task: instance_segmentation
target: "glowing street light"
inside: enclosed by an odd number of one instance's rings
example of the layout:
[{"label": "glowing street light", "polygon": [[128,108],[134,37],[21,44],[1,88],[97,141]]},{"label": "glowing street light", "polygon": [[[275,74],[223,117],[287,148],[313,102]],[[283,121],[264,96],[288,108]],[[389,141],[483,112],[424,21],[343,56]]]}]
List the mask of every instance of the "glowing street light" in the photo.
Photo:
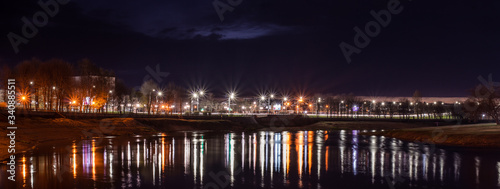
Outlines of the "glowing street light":
[{"label": "glowing street light", "polygon": [[338,112],[341,117],[341,111],[340,113],[341,109],[341,104],[343,104],[344,103],[343,99],[339,104],[339,111]]},{"label": "glowing street light", "polygon": [[235,96],[234,92],[231,92],[228,96],[228,114],[230,114],[231,110],[231,99],[234,99],[235,97]]},{"label": "glowing street light", "polygon": [[286,97],[283,98],[283,103],[282,101],[284,108],[285,112],[287,110],[287,106],[286,108],[287,104],[290,104],[288,103],[287,102],[288,98]]},{"label": "glowing street light", "polygon": [[196,108],[198,112],[199,110],[199,98],[203,96],[204,95],[204,91],[200,90],[201,91],[195,92],[192,93],[194,99],[196,99]]}]

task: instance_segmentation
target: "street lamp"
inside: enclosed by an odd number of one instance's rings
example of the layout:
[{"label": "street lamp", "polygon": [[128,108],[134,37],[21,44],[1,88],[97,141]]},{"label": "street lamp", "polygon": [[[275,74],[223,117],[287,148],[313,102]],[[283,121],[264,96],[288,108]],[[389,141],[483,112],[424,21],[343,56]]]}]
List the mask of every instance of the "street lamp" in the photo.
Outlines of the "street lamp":
[{"label": "street lamp", "polygon": [[[197,100],[197,107],[196,105],[197,108],[197,112],[198,110],[198,103],[199,97],[198,99],[198,95],[195,91],[195,93],[193,93],[193,98]],[[191,106],[191,111],[193,111],[193,106]]]},{"label": "street lamp", "polygon": [[231,109],[231,99],[234,99],[235,98],[235,94],[234,93],[230,93],[228,96],[228,115],[230,113]]},{"label": "street lamp", "polygon": [[274,94],[272,94],[271,94],[269,99],[268,97],[268,115],[270,113],[271,105],[271,101],[270,101],[273,97],[274,99]]},{"label": "street lamp", "polygon": [[318,116],[320,107],[321,99],[321,98],[318,98],[317,105],[317,113],[316,113]]},{"label": "street lamp", "polygon": [[339,104],[339,111],[338,112],[340,117],[341,115],[341,107],[340,109],[342,103],[343,104],[344,103],[343,99]]},{"label": "street lamp", "polygon": [[197,99],[196,100],[196,110],[199,111],[199,98],[203,96],[204,95],[204,91],[199,90],[201,91],[197,92],[193,92],[193,98]]},{"label": "street lamp", "polygon": [[287,108],[286,107],[286,103],[288,98],[286,97],[284,97],[283,100],[282,105],[283,103],[283,106],[282,111],[284,107],[285,113]]},{"label": "street lamp", "polygon": [[110,103],[109,104],[110,98],[110,97],[113,92],[112,90],[109,90],[108,98],[107,107],[107,111],[108,111]]}]

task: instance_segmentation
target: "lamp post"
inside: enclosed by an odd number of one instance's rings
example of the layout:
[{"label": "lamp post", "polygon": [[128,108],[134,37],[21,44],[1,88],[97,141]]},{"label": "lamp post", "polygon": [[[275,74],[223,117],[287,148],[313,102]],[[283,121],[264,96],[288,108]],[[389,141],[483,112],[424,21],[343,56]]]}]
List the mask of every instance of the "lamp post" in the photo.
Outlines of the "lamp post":
[{"label": "lamp post", "polygon": [[303,97],[301,97],[303,96],[299,97],[299,99],[297,107],[297,114],[299,114],[300,109],[300,105],[303,101]]},{"label": "lamp post", "polygon": [[[287,105],[286,107],[287,99],[287,97],[284,97],[284,100],[282,104],[283,104],[283,106],[282,111],[286,113],[286,109]],[[284,109],[283,110],[283,108],[284,108]]]},{"label": "lamp post", "polygon": [[[157,112],[159,112],[158,108],[158,104],[159,100],[158,102],[158,96],[160,96],[160,98],[161,98],[162,94],[162,93],[163,92],[159,91],[156,97],[156,108],[157,116],[159,113]],[[160,100],[161,103],[161,99],[160,99]]]},{"label": "lamp post", "polygon": [[268,99],[268,114],[270,114],[271,105],[271,101],[270,100],[275,97],[273,96],[275,95],[271,94]]},{"label": "lamp post", "polygon": [[[200,92],[193,92],[192,94],[193,98],[192,99],[196,99],[196,111],[200,112],[199,111],[199,98],[204,95],[204,92],[202,91],[198,91]],[[191,106],[191,111],[193,111],[193,106]],[[193,100],[191,101],[193,104]]]},{"label": "lamp post", "polygon": [[317,113],[316,111],[317,116],[319,116],[319,112],[321,100],[321,98],[318,98],[317,105]]},{"label": "lamp post", "polygon": [[365,111],[364,106],[366,103],[367,102],[363,102],[362,106],[362,110],[361,113],[362,111],[362,116],[364,116],[364,109]]},{"label": "lamp post", "polygon": [[[32,81],[30,81],[30,93],[32,91],[34,82]],[[32,102],[31,104],[31,94],[30,96],[29,109],[31,110],[32,107],[31,106]],[[36,98],[36,89],[35,91],[35,100]]]},{"label": "lamp post", "polygon": [[[193,93],[193,98],[196,99],[196,106],[197,104],[196,108],[197,112],[198,110],[198,106],[199,100],[198,95],[195,91],[195,93]],[[191,107],[191,111],[193,111],[193,107]]]},{"label": "lamp post", "polygon": [[196,111],[199,112],[199,95],[195,93],[196,97]]},{"label": "lamp post", "polygon": [[111,89],[108,94],[107,107],[107,111],[108,111],[110,103],[111,99],[110,101],[110,97],[113,92]]},{"label": "lamp post", "polygon": [[[261,96],[261,101],[265,101],[265,96],[263,96],[265,95]],[[260,114],[260,109],[259,112]]]},{"label": "lamp post", "polygon": [[231,108],[231,99],[234,99],[235,95],[234,93],[230,93],[228,96],[228,116],[230,114]]},{"label": "lamp post", "polygon": [[339,109],[338,113],[339,111],[339,116],[342,117],[341,112],[341,107],[340,109],[342,103],[343,104],[344,103],[343,99],[339,104]]}]

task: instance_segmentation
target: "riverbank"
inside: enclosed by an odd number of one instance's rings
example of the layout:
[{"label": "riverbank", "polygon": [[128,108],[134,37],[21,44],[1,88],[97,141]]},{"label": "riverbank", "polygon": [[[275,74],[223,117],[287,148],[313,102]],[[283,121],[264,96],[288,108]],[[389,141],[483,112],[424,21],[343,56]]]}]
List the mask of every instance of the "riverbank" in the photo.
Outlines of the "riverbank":
[{"label": "riverbank", "polygon": [[[157,131],[131,118],[114,118],[97,120],[99,119],[76,120],[61,118],[52,119],[40,118],[25,118],[17,120],[16,125],[18,128],[15,132],[16,137],[15,150],[16,153],[20,153],[31,149],[42,143],[52,142],[62,140],[73,140],[111,135],[114,136],[131,136],[141,134],[152,134],[157,133]],[[4,160],[10,155],[7,150],[10,140],[7,136],[7,133],[13,130],[6,131],[7,123],[3,122],[0,125],[0,146],[2,147],[0,151],[0,160]]]},{"label": "riverbank", "polygon": [[467,147],[492,148],[496,148],[500,147],[500,126],[498,126],[494,123],[483,123],[481,124],[458,125],[435,127],[427,127],[413,128],[389,130],[370,133],[363,133],[366,135],[373,135],[389,137],[411,142],[418,142],[428,144],[433,144],[446,146]]}]

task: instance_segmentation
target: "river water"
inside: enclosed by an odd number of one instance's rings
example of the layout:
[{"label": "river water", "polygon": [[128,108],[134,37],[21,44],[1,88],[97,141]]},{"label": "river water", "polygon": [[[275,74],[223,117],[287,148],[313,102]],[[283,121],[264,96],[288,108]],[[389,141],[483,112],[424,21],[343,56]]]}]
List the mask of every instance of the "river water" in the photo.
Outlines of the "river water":
[{"label": "river water", "polygon": [[360,135],[360,131],[343,130],[339,131],[318,131],[270,132],[197,132],[161,133],[155,136],[111,137],[53,143],[40,146],[33,150],[19,155],[15,183],[7,179],[7,165],[0,165],[1,188],[388,188],[500,188],[500,150],[490,149],[444,148],[431,145],[405,142],[396,139],[383,137]]}]

